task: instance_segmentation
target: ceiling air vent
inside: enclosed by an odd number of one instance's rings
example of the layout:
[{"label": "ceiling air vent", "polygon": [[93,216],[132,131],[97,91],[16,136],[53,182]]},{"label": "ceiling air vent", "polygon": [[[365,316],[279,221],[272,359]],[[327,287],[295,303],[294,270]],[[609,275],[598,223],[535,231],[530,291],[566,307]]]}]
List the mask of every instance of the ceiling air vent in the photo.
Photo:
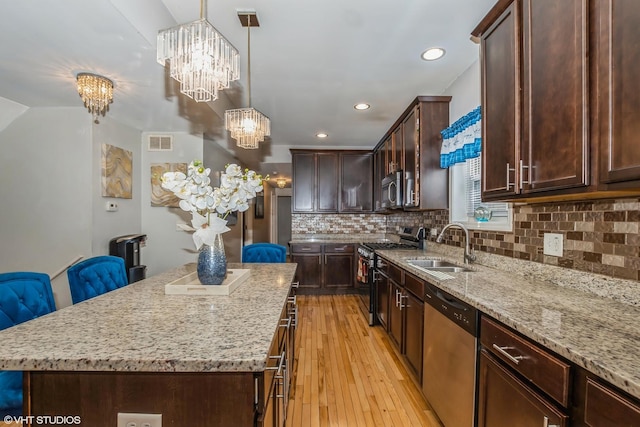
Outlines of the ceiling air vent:
[{"label": "ceiling air vent", "polygon": [[150,135],[148,138],[148,151],[172,151],[173,136],[169,135]]}]

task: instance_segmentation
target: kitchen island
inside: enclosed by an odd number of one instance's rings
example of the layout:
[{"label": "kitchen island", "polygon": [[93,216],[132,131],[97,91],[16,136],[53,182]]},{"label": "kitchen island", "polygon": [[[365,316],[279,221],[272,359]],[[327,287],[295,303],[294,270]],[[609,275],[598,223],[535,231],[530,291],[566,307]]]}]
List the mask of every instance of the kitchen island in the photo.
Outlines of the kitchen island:
[{"label": "kitchen island", "polygon": [[265,373],[272,364],[270,353],[277,338],[297,264],[282,264],[230,264],[229,268],[251,269],[249,279],[228,296],[165,295],[165,285],[195,271],[195,263],[183,266],[0,332],[4,344],[0,349],[0,369],[25,371],[25,415],[41,415],[80,416],[83,426],[116,427],[117,412],[163,414],[162,427],[191,425],[212,426],[253,426],[269,391],[265,390]]}]

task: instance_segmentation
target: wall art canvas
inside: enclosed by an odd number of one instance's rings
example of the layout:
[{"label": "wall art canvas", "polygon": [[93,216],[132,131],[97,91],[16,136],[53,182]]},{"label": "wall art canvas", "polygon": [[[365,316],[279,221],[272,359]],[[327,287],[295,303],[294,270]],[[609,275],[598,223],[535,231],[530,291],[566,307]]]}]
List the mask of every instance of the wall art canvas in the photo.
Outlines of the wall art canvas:
[{"label": "wall art canvas", "polygon": [[102,144],[102,197],[108,197],[132,199],[132,152],[124,149],[107,144]]},{"label": "wall art canvas", "polygon": [[154,163],[150,165],[151,189],[151,206],[178,207],[180,199],[172,192],[164,189],[161,186],[161,177],[166,172],[182,172],[186,174],[187,170],[187,163]]}]

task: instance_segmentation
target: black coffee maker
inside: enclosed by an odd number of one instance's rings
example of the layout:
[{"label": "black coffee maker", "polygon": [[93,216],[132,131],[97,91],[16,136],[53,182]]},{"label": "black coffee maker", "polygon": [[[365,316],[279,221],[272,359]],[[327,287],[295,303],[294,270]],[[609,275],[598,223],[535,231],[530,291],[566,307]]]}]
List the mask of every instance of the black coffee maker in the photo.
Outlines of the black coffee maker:
[{"label": "black coffee maker", "polygon": [[132,283],[146,278],[146,265],[140,265],[140,248],[144,246],[146,241],[146,235],[142,234],[137,234],[135,235],[127,235],[116,237],[110,240],[109,247],[109,254],[123,258],[125,262],[125,267],[127,272],[129,283]]}]

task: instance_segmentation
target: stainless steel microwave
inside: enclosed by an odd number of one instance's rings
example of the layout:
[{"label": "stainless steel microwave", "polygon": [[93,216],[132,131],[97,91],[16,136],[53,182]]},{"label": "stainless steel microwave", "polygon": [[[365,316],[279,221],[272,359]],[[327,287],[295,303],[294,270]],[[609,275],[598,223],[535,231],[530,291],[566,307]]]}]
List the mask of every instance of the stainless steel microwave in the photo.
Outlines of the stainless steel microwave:
[{"label": "stainless steel microwave", "polygon": [[403,208],[403,171],[397,171],[388,175],[382,180],[381,189],[381,205],[383,208],[394,209],[399,209]]}]

